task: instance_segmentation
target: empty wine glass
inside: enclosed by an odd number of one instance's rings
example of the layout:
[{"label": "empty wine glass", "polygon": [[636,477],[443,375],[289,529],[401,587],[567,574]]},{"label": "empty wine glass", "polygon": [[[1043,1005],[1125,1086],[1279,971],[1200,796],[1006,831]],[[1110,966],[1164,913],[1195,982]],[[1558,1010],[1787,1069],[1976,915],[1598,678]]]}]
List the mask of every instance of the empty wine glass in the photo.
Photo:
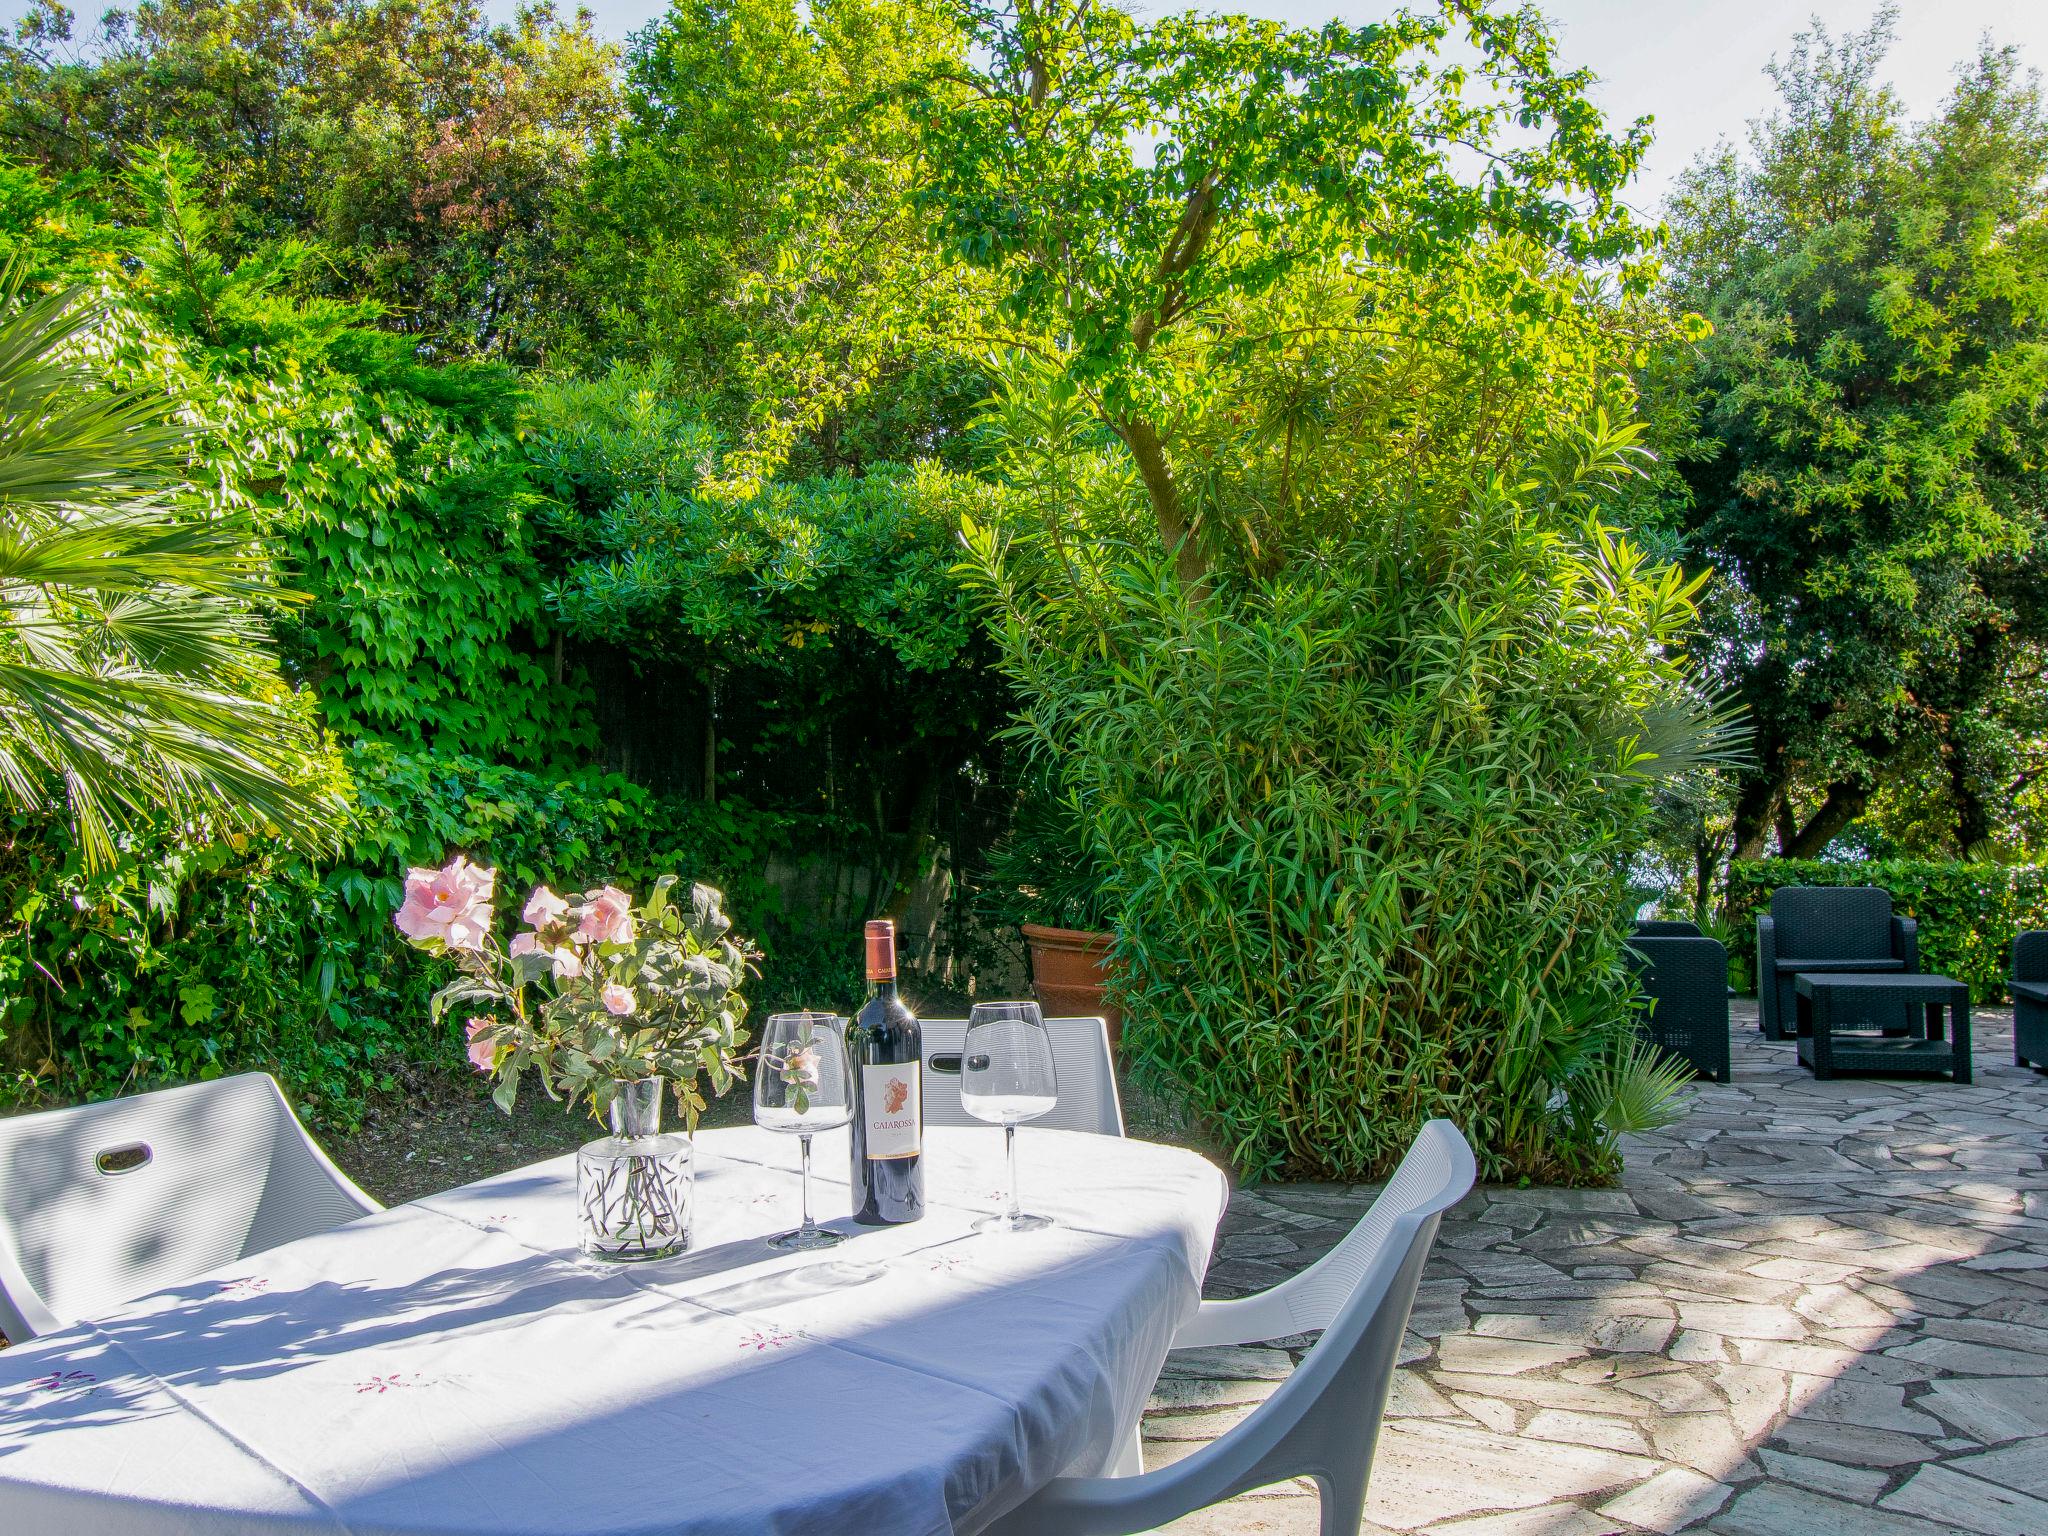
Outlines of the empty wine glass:
[{"label": "empty wine glass", "polygon": [[1046,1115],[1057,1103],[1057,1079],[1051,1041],[1036,1002],[998,1002],[974,1005],[963,1047],[960,1100],[968,1115],[1004,1127],[1009,1194],[1006,1212],[977,1221],[977,1229],[1019,1232],[1051,1226],[1051,1218],[1023,1213],[1020,1208],[1014,1135],[1016,1125]]},{"label": "empty wine glass", "polygon": [[827,1012],[796,1012],[771,1015],[767,1021],[754,1080],[754,1119],[763,1128],[801,1137],[802,1213],[799,1229],[770,1238],[770,1246],[785,1249],[815,1249],[834,1246],[843,1235],[817,1226],[811,1214],[811,1138],[814,1133],[841,1127],[850,1121],[849,1074],[843,1036],[844,1020]]}]

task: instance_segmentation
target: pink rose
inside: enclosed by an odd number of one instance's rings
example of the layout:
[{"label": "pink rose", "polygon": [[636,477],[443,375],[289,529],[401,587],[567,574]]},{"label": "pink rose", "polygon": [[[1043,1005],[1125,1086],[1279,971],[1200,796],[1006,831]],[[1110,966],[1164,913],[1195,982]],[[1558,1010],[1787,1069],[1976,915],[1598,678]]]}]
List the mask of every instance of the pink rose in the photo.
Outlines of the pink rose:
[{"label": "pink rose", "polygon": [[635,933],[630,894],[608,885],[587,894],[584,903],[574,910],[580,921],[574,935],[578,941],[598,943],[625,943],[633,940]]},{"label": "pink rose", "polygon": [[494,1042],[481,1038],[492,1026],[492,1019],[480,1016],[473,1016],[467,1021],[466,1030],[468,1041],[467,1056],[478,1071],[489,1072],[494,1068],[497,1048]]},{"label": "pink rose", "polygon": [[543,928],[560,923],[570,910],[570,904],[542,884],[534,889],[522,913],[523,919],[534,928]]},{"label": "pink rose", "polygon": [[441,869],[409,868],[403,901],[395,917],[396,926],[415,944],[425,946],[437,941],[455,950],[481,950],[494,915],[491,901],[494,891],[496,870],[472,864],[460,854]]},{"label": "pink rose", "polygon": [[620,984],[612,983],[603,987],[601,997],[605,1010],[616,1016],[630,1016],[636,1012],[637,1002],[633,989]]}]

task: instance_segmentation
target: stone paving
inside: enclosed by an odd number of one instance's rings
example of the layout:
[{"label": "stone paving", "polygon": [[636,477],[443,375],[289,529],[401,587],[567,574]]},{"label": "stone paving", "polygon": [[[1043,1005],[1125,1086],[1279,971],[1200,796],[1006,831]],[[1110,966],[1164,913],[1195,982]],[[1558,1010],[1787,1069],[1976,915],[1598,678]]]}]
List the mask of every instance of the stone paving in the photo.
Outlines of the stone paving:
[{"label": "stone paving", "polygon": [[[1978,1010],[1975,1085],[1924,1079],[1811,1079],[1786,1045],[1766,1044],[1738,1004],[1732,1085],[1699,1084],[1690,1116],[1664,1134],[1630,1139],[1622,1188],[1606,1192],[1483,1187],[1446,1218],[1416,1306],[1375,1461],[1367,1536],[1601,1536],[1605,1533],[1708,1531],[1727,1536],[2048,1536],[2048,1079],[2012,1064],[2008,1014]],[[1212,1296],[1265,1289],[1333,1245],[1371,1200],[1368,1187],[1291,1184],[1236,1195],[1207,1282]],[[1145,1421],[1147,1464],[1163,1465],[1231,1427],[1286,1376],[1309,1339],[1255,1348],[1183,1352],[1170,1360]],[[1266,1489],[1167,1527],[1178,1536],[1306,1536],[1319,1530],[1312,1483]]]}]

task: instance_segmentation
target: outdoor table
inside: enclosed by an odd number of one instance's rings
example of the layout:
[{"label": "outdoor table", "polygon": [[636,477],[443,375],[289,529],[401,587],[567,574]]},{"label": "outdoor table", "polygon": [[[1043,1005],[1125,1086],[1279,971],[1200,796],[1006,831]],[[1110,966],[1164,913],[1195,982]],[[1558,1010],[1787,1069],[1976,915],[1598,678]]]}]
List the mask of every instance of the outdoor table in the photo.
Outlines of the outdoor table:
[{"label": "outdoor table", "polygon": [[[1191,1152],[1139,1141],[1024,1127],[1017,1146],[1027,1206],[1059,1223],[1039,1233],[975,1233],[970,1223],[1002,1205],[1002,1136],[995,1128],[927,1130],[925,1219],[895,1229],[826,1223],[853,1236],[834,1249],[788,1254],[763,1241],[798,1222],[797,1140],[746,1127],[698,1134],[694,1247],[669,1261],[616,1266],[577,1254],[573,1157],[546,1162],[365,1218],[145,1298],[109,1316],[0,1352],[0,1533],[42,1536],[473,1533],[477,1536],[775,1536],[975,1532],[1055,1475],[1105,1472],[1134,1430],[1173,1335],[1194,1309],[1227,1188],[1218,1169]],[[817,1210],[847,1211],[845,1132],[817,1137]]]},{"label": "outdoor table", "polygon": [[[1968,986],[1945,976],[1928,974],[1837,974],[1804,971],[1795,979],[1798,1060],[1822,1080],[1839,1071],[1902,1073],[1952,1073],[1954,1082],[1966,1084],[1972,1081],[1970,1005]],[[1902,1035],[1836,1031],[1834,1020],[1838,1004],[1858,1018],[1883,1017],[1891,1005],[1901,1005],[1909,1033]],[[1942,1009],[1950,1012],[1950,1025],[1944,1038]],[[1914,1017],[1924,1008],[1924,1027]]]}]

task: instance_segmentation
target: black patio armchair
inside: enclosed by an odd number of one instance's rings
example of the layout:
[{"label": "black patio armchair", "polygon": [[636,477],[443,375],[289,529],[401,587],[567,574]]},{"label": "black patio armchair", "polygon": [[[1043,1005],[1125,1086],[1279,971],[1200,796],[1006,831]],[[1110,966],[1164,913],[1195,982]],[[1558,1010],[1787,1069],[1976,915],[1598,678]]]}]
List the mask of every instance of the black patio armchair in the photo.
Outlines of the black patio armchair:
[{"label": "black patio armchair", "polygon": [[1727,949],[1718,941],[1703,935],[1693,923],[1662,920],[1638,922],[1628,944],[1630,962],[1650,1003],[1641,1027],[1651,1041],[1669,1054],[1687,1061],[1699,1075],[1717,1082],[1730,1081],[1730,1059]]},{"label": "black patio armchair", "polygon": [[[1757,985],[1761,1029],[1768,1040],[1784,1040],[1798,1033],[1794,984],[1799,973],[1917,973],[1917,925],[1913,919],[1893,915],[1889,892],[1879,887],[1860,887],[1785,887],[1773,892],[1770,914],[1757,918]],[[1898,1018],[1836,1019],[1838,1027],[1904,1029],[1903,1014]]]},{"label": "black patio armchair", "polygon": [[2015,1061],[2019,1066],[2033,1065],[2037,1071],[2048,1072],[2048,931],[2028,931],[2018,934],[2013,943],[2009,989],[2013,1005]]}]

